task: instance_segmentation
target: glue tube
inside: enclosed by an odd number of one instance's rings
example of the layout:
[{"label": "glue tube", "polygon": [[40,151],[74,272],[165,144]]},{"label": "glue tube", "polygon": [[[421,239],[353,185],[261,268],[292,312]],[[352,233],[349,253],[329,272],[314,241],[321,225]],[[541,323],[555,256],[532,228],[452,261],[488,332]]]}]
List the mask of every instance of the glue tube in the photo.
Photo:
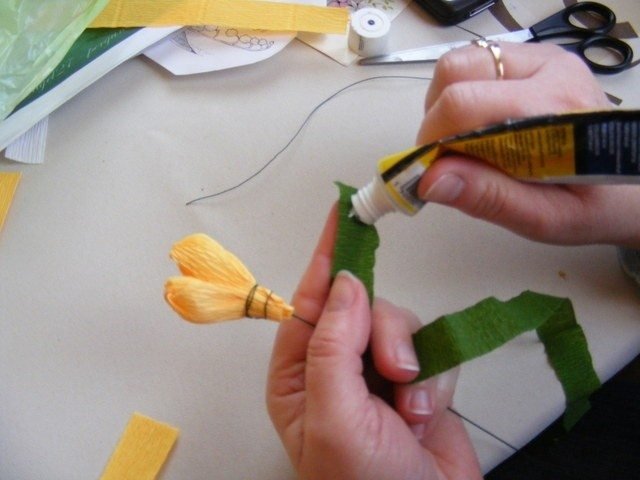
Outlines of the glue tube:
[{"label": "glue tube", "polygon": [[418,183],[431,164],[439,158],[450,153],[469,155],[497,167],[509,175],[525,181],[564,184],[572,183],[593,184],[640,183],[640,110],[627,111],[613,110],[537,117],[521,120],[511,121],[394,154],[379,160],[377,174],[370,183],[356,192],[352,197],[353,214],[363,223],[372,224],[385,214],[396,210],[412,216],[426,204],[417,194]]}]

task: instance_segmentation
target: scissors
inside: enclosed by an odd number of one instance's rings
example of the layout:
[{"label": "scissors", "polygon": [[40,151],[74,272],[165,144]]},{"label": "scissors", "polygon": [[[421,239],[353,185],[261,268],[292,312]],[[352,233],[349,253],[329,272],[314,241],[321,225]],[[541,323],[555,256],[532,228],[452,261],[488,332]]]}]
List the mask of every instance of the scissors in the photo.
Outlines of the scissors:
[{"label": "scissors", "polygon": [[[571,43],[562,43],[558,45],[578,55],[589,67],[595,73],[611,74],[621,72],[629,66],[633,58],[633,51],[630,45],[616,38],[606,35],[616,25],[616,16],[611,9],[599,3],[586,1],[573,4],[528,28],[523,30],[484,37],[485,40],[519,42],[538,42],[549,39],[563,37],[578,40]],[[362,65],[394,64],[403,63],[435,62],[444,54],[451,50],[468,45],[472,41],[459,41],[396,52],[390,54],[364,58],[358,62]],[[593,54],[603,49],[611,53],[620,62],[616,63],[599,63],[591,59],[587,52],[591,50]],[[579,13],[589,14],[597,24],[583,27],[572,24],[572,17]]]}]

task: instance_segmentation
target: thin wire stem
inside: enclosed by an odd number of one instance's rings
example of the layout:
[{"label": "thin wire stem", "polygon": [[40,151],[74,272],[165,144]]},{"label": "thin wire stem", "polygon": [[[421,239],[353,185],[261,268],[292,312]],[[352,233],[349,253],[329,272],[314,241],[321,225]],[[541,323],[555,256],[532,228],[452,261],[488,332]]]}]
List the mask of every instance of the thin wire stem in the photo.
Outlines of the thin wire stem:
[{"label": "thin wire stem", "polygon": [[518,448],[514,446],[509,443],[488,430],[451,407],[447,407],[447,409],[463,420],[472,425],[478,429],[506,446],[511,449],[515,452],[518,452]]},{"label": "thin wire stem", "polygon": [[[519,452],[519,449],[490,431],[476,422],[467,417],[456,410],[452,407],[447,407],[448,410],[463,420],[496,440],[509,448],[515,452]],[[303,318],[294,313],[291,315],[298,320],[306,324],[314,329],[315,325]]]},{"label": "thin wire stem", "polygon": [[456,27],[479,38],[483,38],[483,36],[471,30],[466,28],[459,25],[456,25]]},{"label": "thin wire stem", "polygon": [[317,111],[337,96],[345,91],[363,83],[376,80],[389,79],[398,79],[419,80],[423,81],[432,79],[428,77],[408,76],[400,75],[384,75],[366,78],[352,83],[340,89],[332,94],[315,107],[310,112],[292,137],[284,146],[263,165],[256,171],[248,177],[236,184],[223,190],[196,198],[187,202],[187,206],[203,200],[213,198],[224,194],[234,190],[242,186],[255,178],[274,162],[282,153],[286,151],[289,147],[299,135]]},{"label": "thin wire stem", "polygon": [[307,320],[301,317],[294,313],[293,312],[292,317],[304,323],[314,329],[315,329],[315,325]]}]

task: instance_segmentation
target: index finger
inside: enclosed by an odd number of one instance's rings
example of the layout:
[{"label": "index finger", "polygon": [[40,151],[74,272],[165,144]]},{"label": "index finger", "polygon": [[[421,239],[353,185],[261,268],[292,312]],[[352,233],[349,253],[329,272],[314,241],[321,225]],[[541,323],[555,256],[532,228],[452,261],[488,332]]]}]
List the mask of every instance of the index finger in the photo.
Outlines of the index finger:
[{"label": "index finger", "polygon": [[[496,67],[491,52],[486,49],[471,45],[467,47],[453,50],[442,56],[436,65],[433,78],[426,96],[425,109],[430,109],[442,93],[444,89],[450,85],[461,82],[496,80]],[[529,78],[534,74],[553,57],[565,54],[564,50],[554,44],[519,44],[504,42],[500,42],[501,58],[504,68],[504,80],[513,80]]]},{"label": "index finger", "polygon": [[[423,144],[511,119],[573,111],[609,107],[608,100],[597,82],[583,61],[573,54],[565,52],[554,45],[531,45],[525,50],[522,45],[500,44],[505,52],[504,59],[505,80],[495,81],[495,71],[492,79],[480,80],[461,63],[457,69],[453,68],[447,73],[441,75],[433,91],[428,94],[427,109],[418,134],[417,143]],[[484,49],[474,47],[466,53],[472,54],[491,57]],[[484,58],[486,67],[494,68],[492,58]],[[530,58],[531,62],[530,69],[521,63]],[[545,52],[551,52],[551,56],[539,55]]]}]

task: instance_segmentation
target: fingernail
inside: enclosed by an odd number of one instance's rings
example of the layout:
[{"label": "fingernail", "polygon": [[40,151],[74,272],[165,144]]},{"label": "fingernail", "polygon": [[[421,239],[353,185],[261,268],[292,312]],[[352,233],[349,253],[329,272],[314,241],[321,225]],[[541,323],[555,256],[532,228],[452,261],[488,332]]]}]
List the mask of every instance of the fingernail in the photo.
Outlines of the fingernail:
[{"label": "fingernail", "polygon": [[349,271],[340,271],[335,277],[326,306],[327,311],[342,311],[348,309],[353,305],[355,298],[355,278]]},{"label": "fingernail", "polygon": [[413,424],[415,425],[410,425],[410,428],[413,433],[418,440],[422,440],[424,436],[425,428],[425,424]]},{"label": "fingernail", "polygon": [[436,378],[436,389],[440,392],[453,392],[454,389],[457,382],[459,372],[459,368],[453,368],[440,374]]},{"label": "fingernail", "polygon": [[396,347],[395,354],[397,367],[403,370],[414,372],[418,372],[420,369],[419,365],[413,346],[406,342],[400,341]]},{"label": "fingernail", "polygon": [[438,178],[435,182],[427,191],[423,196],[423,201],[445,204],[451,203],[457,199],[463,191],[465,184],[464,180],[460,177],[454,174],[445,174]]},{"label": "fingernail", "polygon": [[429,392],[423,387],[414,388],[410,395],[409,405],[409,409],[413,414],[420,415],[431,415],[433,412],[433,408],[430,397]]}]

